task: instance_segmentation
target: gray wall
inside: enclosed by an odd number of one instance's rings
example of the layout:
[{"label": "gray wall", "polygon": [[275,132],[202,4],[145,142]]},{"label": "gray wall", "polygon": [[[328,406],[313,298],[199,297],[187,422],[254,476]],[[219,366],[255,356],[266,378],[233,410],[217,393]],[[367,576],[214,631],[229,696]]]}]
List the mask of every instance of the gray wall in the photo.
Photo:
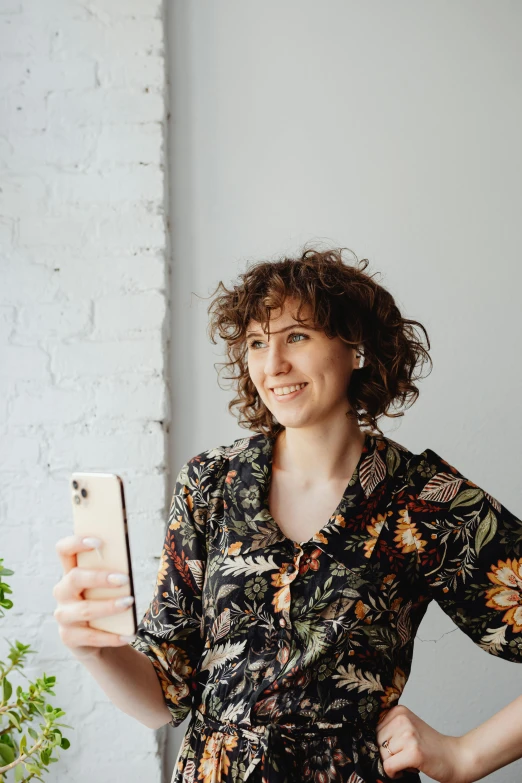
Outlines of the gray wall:
[{"label": "gray wall", "polygon": [[[192,455],[245,434],[226,409],[232,392],[219,389],[213,363],[222,359],[222,346],[212,346],[207,337],[207,302],[191,295],[208,296],[220,278],[229,283],[251,261],[297,252],[303,243],[316,240],[322,247],[347,246],[372,262],[369,268],[392,293],[407,316],[422,321],[432,340],[433,373],[421,383],[421,397],[403,419],[380,422],[386,434],[418,453],[429,446],[520,516],[522,512],[520,391],[522,387],[520,356],[521,137],[521,5],[503,0],[359,2],[334,0],[324,3],[296,0],[252,2],[187,3],[175,0],[167,7],[171,112],[170,159],[173,329],[170,355],[172,396],[171,463],[173,471]],[[520,673],[515,664],[496,659],[478,648],[432,603],[418,633],[412,673],[401,702],[440,732],[460,736],[488,718],[520,694]],[[522,776],[521,760],[483,779],[497,783],[511,783]],[[170,769],[183,731],[170,732]]]}]

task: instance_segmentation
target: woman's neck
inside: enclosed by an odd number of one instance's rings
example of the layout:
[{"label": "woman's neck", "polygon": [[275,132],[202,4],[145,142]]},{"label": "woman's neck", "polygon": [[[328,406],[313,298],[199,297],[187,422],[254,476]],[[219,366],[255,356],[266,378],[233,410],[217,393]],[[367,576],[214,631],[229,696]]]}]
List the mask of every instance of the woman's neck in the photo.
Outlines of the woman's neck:
[{"label": "woman's neck", "polygon": [[344,429],[337,427],[328,429],[286,428],[277,436],[274,446],[273,457],[273,468],[295,477],[304,484],[312,484],[349,480],[353,472],[353,465],[358,463],[365,441],[365,435],[355,420],[348,420]]}]

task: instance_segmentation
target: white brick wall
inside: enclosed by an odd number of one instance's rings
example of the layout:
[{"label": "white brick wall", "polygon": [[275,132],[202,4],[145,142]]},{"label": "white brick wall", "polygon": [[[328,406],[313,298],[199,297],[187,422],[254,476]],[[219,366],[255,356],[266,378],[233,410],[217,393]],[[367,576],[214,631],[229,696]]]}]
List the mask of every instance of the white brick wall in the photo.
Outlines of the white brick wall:
[{"label": "white brick wall", "polygon": [[[52,589],[61,574],[54,543],[72,530],[67,478],[73,469],[116,471],[124,477],[140,618],[153,592],[170,490],[167,469],[166,429],[170,421],[165,360],[169,310],[165,170],[166,89],[163,2],[154,0],[0,0],[0,439],[0,522],[2,529],[0,556],[15,573],[11,582],[15,607],[0,623],[1,636],[31,644],[37,651],[25,672],[32,680],[44,672],[58,676],[53,704],[67,711],[64,721],[75,728],[64,732],[72,744],[45,778],[50,781],[106,781],[121,777],[127,782],[162,780],[158,750],[162,737],[114,708],[92,678],[61,643],[55,619]],[[0,642],[0,658],[5,658],[7,646]]]}]

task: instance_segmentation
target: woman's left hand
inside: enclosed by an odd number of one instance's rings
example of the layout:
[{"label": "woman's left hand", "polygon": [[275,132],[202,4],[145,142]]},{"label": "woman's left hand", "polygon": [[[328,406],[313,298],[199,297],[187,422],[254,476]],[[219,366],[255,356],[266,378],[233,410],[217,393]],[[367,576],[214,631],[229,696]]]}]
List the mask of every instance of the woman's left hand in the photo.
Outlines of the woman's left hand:
[{"label": "woman's left hand", "polygon": [[[390,779],[403,778],[402,771],[413,772],[422,772],[432,779],[441,783],[472,783],[472,779],[469,775],[469,764],[459,737],[450,736],[439,733],[403,705],[397,705],[388,711],[377,727],[377,741],[385,773]],[[390,753],[382,744],[387,740]]]}]

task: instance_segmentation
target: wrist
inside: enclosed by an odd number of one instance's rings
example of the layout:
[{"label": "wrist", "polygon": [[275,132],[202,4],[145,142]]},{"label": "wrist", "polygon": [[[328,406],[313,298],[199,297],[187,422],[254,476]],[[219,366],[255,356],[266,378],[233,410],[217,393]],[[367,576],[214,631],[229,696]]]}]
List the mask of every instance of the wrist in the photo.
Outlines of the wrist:
[{"label": "wrist", "polygon": [[99,647],[73,647],[69,648],[74,657],[78,660],[81,661],[97,659],[101,657],[101,652],[103,648]]},{"label": "wrist", "polygon": [[478,763],[476,747],[471,739],[470,734],[466,734],[459,737],[454,737],[456,751],[455,755],[457,759],[458,771],[457,769],[458,780],[464,783],[473,783],[482,777],[478,770]]}]

